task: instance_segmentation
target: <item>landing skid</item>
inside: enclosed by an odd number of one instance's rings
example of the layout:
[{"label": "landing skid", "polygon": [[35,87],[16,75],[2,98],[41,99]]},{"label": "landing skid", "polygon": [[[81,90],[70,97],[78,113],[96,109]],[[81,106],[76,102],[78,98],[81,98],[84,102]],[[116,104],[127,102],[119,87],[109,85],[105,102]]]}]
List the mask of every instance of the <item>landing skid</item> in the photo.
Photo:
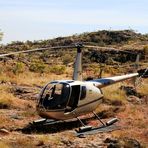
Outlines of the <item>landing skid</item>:
[{"label": "landing skid", "polygon": [[113,125],[106,126],[92,127],[88,129],[90,130],[84,130],[86,131],[82,130],[83,131],[79,130],[81,131],[76,131],[75,134],[77,137],[80,137],[84,135],[89,135],[99,133],[105,132],[109,132],[120,129],[120,127],[113,124]]},{"label": "landing skid", "polygon": [[120,120],[116,119],[118,118],[114,118],[105,123],[103,122],[95,112],[93,112],[93,113],[98,120],[102,125],[97,127],[87,126],[77,117],[78,121],[79,120],[82,125],[82,128],[81,126],[78,130],[74,130],[76,131],[76,136],[81,137],[79,136],[93,134],[103,132],[108,132],[119,129],[119,127],[113,124]]},{"label": "landing skid", "polygon": [[[86,126],[87,121],[92,119],[92,117],[88,118],[79,119],[79,117],[74,118],[76,119],[63,120],[65,121],[60,120],[46,119],[41,119],[34,121],[30,123],[25,127],[22,129],[20,130],[24,133],[40,132],[43,133],[52,133],[59,132],[65,130],[76,128],[80,127],[78,128],[80,129],[76,130],[76,134],[74,135],[78,136],[88,134],[94,134],[98,132],[105,132],[114,130],[118,128],[117,126],[113,125],[114,123],[118,121],[118,119],[116,118],[114,118],[109,121],[105,123],[98,117],[96,113],[93,112],[93,113],[101,123],[102,125],[98,127]],[[82,127],[79,126],[83,125],[82,126]]]}]

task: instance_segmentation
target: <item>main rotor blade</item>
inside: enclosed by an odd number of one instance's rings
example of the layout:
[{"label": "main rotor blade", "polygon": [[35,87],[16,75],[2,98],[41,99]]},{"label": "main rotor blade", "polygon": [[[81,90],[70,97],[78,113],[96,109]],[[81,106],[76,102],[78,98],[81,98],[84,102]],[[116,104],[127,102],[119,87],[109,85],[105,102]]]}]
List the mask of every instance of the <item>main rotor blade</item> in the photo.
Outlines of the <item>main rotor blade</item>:
[{"label": "main rotor blade", "polygon": [[103,49],[116,50],[118,51],[118,49],[110,47],[106,47],[96,46],[88,45],[84,45],[85,48],[92,48],[99,49]]},{"label": "main rotor blade", "polygon": [[0,58],[12,55],[16,55],[22,53],[26,53],[40,51],[52,49],[53,49],[57,50],[55,49],[60,49],[64,48],[62,49],[67,48],[79,48],[77,47],[82,48],[90,48],[107,50],[126,53],[134,54],[131,52],[122,50],[114,48],[108,47],[95,46],[89,45],[78,44],[80,43],[68,46],[59,46],[51,47],[39,48],[27,50],[20,51],[7,53],[6,54],[2,54],[1,53]]},{"label": "main rotor blade", "polygon": [[9,56],[12,55],[16,55],[22,53],[26,53],[33,52],[46,50],[50,49],[54,49],[57,50],[55,49],[68,48],[74,48],[77,46],[72,45],[74,46],[63,46],[49,47],[43,48],[39,48],[28,50],[19,51],[15,52],[5,53],[7,54],[2,54],[1,53],[0,58],[3,57]]},{"label": "main rotor blade", "polygon": [[89,48],[99,49],[102,50],[100,49],[111,51],[116,51],[117,53],[120,52],[130,54],[135,54],[137,53],[132,53],[132,52],[119,49],[110,47],[106,47],[96,46],[89,45],[85,45],[82,47]]}]

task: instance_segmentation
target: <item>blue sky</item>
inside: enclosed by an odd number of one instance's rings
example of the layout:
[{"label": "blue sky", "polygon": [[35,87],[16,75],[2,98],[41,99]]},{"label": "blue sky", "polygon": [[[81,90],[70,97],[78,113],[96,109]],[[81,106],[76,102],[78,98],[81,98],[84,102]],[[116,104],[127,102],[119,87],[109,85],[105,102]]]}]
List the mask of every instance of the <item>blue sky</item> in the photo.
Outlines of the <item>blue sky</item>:
[{"label": "blue sky", "polygon": [[148,33],[148,0],[0,0],[0,28],[4,33],[3,39],[1,43],[9,43],[12,41],[20,40],[19,41],[48,39],[61,36],[65,36],[80,33],[94,31],[105,29],[110,30],[110,29],[114,30],[125,29],[133,29],[136,31],[143,33]]}]

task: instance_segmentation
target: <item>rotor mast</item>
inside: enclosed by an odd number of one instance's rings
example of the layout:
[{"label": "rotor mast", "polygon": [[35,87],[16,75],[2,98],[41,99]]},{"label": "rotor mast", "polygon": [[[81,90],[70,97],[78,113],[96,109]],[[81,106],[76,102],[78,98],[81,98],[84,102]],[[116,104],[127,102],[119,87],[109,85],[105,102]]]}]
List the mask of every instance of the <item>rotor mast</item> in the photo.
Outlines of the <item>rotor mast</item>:
[{"label": "rotor mast", "polygon": [[76,59],[74,65],[73,80],[83,81],[82,80],[82,51],[83,45],[81,44],[76,44],[77,52]]}]

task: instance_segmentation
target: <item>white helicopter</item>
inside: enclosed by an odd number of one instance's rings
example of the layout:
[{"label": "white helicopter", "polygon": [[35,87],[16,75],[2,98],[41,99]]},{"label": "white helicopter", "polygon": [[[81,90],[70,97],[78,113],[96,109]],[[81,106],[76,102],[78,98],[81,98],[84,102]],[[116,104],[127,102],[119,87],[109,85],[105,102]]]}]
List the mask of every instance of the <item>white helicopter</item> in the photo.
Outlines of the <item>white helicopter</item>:
[{"label": "white helicopter", "polygon": [[[40,116],[45,119],[64,120],[72,119],[76,118],[80,121],[83,126],[81,129],[90,130],[90,126],[85,126],[85,125],[79,117],[82,115],[88,114],[89,113],[93,113],[99,120],[103,125],[104,126],[110,125],[116,122],[117,122],[117,118],[115,118],[106,123],[102,122],[98,116],[94,111],[102,101],[103,95],[101,88],[111,85],[115,83],[123,81],[131,78],[136,77],[140,74],[138,73],[133,73],[124,75],[97,79],[85,81],[83,81],[82,76],[82,48],[101,48],[103,47],[91,46],[87,46],[80,44],[76,44],[72,46],[64,46],[54,47],[40,48],[23,51],[13,52],[6,54],[2,54],[1,53],[0,58],[3,57],[17,54],[24,53],[39,51],[51,49],[68,48],[77,48],[77,53],[74,66],[73,79],[71,80],[58,80],[50,82],[44,86],[39,95],[38,102],[36,107],[39,115]],[[112,48],[112,50],[117,50],[113,48]]]}]

